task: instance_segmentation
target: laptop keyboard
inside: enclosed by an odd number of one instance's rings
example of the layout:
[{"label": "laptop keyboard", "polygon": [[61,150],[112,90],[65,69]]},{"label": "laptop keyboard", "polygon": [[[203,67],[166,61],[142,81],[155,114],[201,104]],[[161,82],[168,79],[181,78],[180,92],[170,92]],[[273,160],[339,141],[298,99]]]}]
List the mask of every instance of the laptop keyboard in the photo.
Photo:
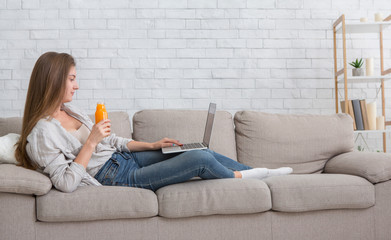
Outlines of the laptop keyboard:
[{"label": "laptop keyboard", "polygon": [[198,143],[191,143],[187,144],[183,144],[181,147],[180,145],[181,149],[185,150],[188,149],[205,148],[204,147],[202,144]]}]

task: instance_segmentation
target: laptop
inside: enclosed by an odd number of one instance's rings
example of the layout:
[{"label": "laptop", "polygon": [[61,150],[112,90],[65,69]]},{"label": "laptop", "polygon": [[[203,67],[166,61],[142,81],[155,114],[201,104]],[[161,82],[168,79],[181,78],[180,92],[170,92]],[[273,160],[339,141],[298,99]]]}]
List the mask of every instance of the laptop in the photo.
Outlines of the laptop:
[{"label": "laptop", "polygon": [[175,146],[162,148],[162,152],[163,154],[176,153],[188,151],[195,150],[207,149],[209,146],[209,144],[211,136],[213,124],[216,110],[216,104],[214,103],[210,103],[208,112],[204,134],[203,141],[202,143],[192,143],[184,144],[181,146]]}]

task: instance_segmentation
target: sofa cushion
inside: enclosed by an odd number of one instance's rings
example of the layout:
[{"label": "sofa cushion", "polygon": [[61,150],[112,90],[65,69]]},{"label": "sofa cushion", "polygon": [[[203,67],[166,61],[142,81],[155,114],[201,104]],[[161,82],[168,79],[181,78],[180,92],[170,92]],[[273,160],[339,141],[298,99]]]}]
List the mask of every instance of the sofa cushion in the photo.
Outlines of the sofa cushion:
[{"label": "sofa cushion", "polygon": [[293,115],[275,114],[247,111],[242,111],[235,114],[235,125],[238,159],[238,161],[247,165],[254,167],[261,167],[276,168],[284,166],[292,167],[295,173],[318,173],[322,171],[327,160],[336,155],[346,152],[352,151],[354,146],[353,137],[352,118],[346,114],[322,115]]},{"label": "sofa cushion", "polygon": [[12,164],[0,164],[0,192],[4,192],[24,194],[29,194],[42,195],[48,193],[52,186],[50,179],[46,176],[36,171],[31,170]]},{"label": "sofa cushion", "polygon": [[156,216],[158,212],[158,208],[156,196],[153,191],[137,188],[110,186],[86,186],[77,188],[77,190],[71,193],[66,193],[58,191],[54,189],[47,194],[37,198],[37,216],[38,220],[48,222],[84,221],[129,218],[140,218]]},{"label": "sofa cushion", "polygon": [[[126,138],[132,138],[132,136],[131,125],[129,115],[125,112],[119,111],[117,112],[108,112],[108,117],[111,121],[111,131],[117,135],[118,136]],[[89,115],[89,116],[93,123],[95,122],[95,116],[96,115],[93,114]]]},{"label": "sofa cushion", "polygon": [[18,163],[16,160],[15,155],[16,145],[19,140],[20,136],[19,134],[11,133],[8,134],[0,137],[0,164],[3,163],[17,164]]},{"label": "sofa cushion", "polygon": [[9,133],[14,133],[21,134],[22,124],[22,118],[20,117],[12,117],[8,118],[0,118],[0,136],[3,136]]},{"label": "sofa cushion", "polygon": [[326,163],[325,167],[324,172],[329,173],[334,173],[349,174],[359,176],[365,178],[372,183],[377,183],[389,180],[391,179],[391,155],[388,153],[362,152],[357,152],[353,151],[348,153],[341,154],[331,159]]},{"label": "sofa cushion", "polygon": [[[142,141],[153,142],[165,137],[176,139],[183,143],[202,142],[206,123],[207,111],[187,110],[143,110],[134,114],[133,119],[133,137],[135,140]],[[232,117],[230,113],[223,111],[217,111],[215,117],[210,144],[210,149],[233,159],[236,160],[235,134]]]},{"label": "sofa cushion", "polygon": [[269,186],[272,197],[272,209],[276,211],[287,212],[301,212],[318,210],[333,209],[358,208],[367,208],[375,205],[375,194],[374,185],[363,178],[355,176],[338,174],[304,174],[302,175],[291,175],[272,177],[265,179],[266,184]]},{"label": "sofa cushion", "polygon": [[257,213],[267,211],[271,209],[271,203],[270,192],[267,186],[263,181],[254,179],[218,179],[214,180],[195,180],[183,183],[171,185],[161,188],[156,192],[159,203],[159,215],[164,217],[171,218],[190,217],[195,216],[221,214],[240,214]]}]

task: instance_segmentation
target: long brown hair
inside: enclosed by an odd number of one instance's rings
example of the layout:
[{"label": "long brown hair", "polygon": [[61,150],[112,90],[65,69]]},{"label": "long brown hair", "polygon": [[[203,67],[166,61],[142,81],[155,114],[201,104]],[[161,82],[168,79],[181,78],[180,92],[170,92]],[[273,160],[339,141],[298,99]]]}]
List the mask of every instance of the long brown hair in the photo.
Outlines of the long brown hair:
[{"label": "long brown hair", "polygon": [[27,137],[40,119],[51,116],[61,104],[65,93],[66,82],[71,67],[76,65],[72,56],[65,53],[47,52],[39,57],[33,69],[30,79],[26,100],[23,119],[22,132],[15,152],[15,156],[20,165],[29,169],[36,169],[37,165],[30,159],[26,151]]}]

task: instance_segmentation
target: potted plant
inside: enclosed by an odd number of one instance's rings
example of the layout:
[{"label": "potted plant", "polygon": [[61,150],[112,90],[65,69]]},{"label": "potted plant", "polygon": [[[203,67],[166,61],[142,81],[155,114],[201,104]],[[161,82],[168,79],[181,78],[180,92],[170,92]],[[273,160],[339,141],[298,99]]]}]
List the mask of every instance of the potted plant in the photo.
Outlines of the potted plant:
[{"label": "potted plant", "polygon": [[364,74],[364,72],[362,68],[361,68],[363,64],[363,62],[362,57],[360,60],[356,59],[356,60],[350,63],[349,64],[355,68],[353,69],[352,70],[352,75],[355,76],[363,76]]}]

